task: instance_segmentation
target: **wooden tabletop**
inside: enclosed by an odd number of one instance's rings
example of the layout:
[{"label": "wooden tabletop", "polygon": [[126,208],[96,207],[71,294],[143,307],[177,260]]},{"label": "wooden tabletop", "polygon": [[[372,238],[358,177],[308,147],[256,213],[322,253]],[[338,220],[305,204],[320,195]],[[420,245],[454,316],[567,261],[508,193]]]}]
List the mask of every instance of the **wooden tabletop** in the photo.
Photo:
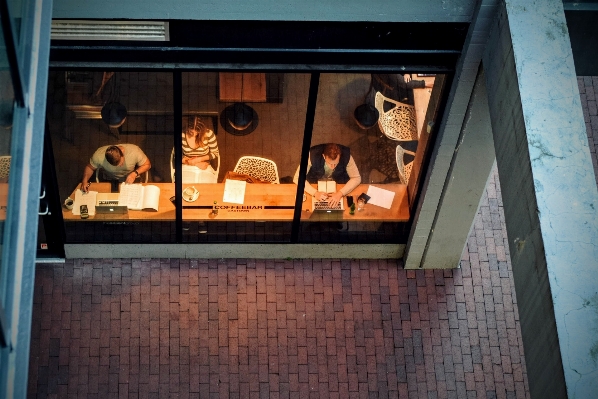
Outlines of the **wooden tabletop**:
[{"label": "wooden tabletop", "polygon": [[266,84],[265,73],[220,73],[219,74],[219,101],[244,102],[266,102]]},{"label": "wooden tabletop", "polygon": [[[419,88],[413,89],[414,97],[414,102],[416,113],[416,121],[418,136],[421,134],[423,125],[428,107],[429,102],[432,90],[432,88],[426,88]],[[418,77],[414,74],[412,79],[419,80],[425,80],[427,84],[431,83],[433,84],[435,80],[435,77]]]},{"label": "wooden tabletop", "polygon": [[0,220],[5,220],[6,218],[6,213],[8,198],[8,190],[9,186],[8,183],[0,183]]},{"label": "wooden tabletop", "polygon": [[[222,201],[224,190],[224,183],[212,184],[184,184],[183,189],[188,186],[193,186],[200,192],[196,201],[190,202],[183,201],[183,220],[207,221],[211,220],[220,221],[293,221],[294,209],[297,186],[293,184],[247,184],[243,204],[226,203]],[[390,210],[368,203],[362,211],[355,211],[355,215],[350,215],[345,197],[345,211],[341,214],[330,214],[326,212],[312,212],[311,198],[307,194],[307,199],[302,204],[301,220],[306,222],[331,220],[362,221],[377,221],[400,222],[409,220],[406,186],[401,184],[381,184],[376,186],[396,193]],[[63,207],[63,216],[66,221],[130,220],[171,221],[175,220],[175,205],[169,200],[174,194],[174,183],[149,183],[160,188],[160,202],[158,211],[139,211],[129,210],[127,215],[120,217],[96,214],[86,219],[82,219]],[[101,192],[110,192],[110,183],[91,183],[90,190]],[[359,195],[366,192],[369,185],[363,183],[350,194],[356,200]],[[211,213],[213,201],[217,201],[218,215],[214,217]]]}]

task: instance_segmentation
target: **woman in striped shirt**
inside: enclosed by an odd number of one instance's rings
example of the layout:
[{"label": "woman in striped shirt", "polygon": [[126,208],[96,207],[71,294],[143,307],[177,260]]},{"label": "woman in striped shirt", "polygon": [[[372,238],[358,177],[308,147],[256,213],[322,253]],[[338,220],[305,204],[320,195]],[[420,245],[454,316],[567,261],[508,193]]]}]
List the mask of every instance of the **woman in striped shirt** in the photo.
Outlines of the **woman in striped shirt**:
[{"label": "woman in striped shirt", "polygon": [[192,124],[182,133],[183,164],[192,165],[196,166],[203,170],[211,168],[210,161],[219,157],[219,153],[217,141],[214,132],[206,127],[206,126],[199,118],[195,117]]}]

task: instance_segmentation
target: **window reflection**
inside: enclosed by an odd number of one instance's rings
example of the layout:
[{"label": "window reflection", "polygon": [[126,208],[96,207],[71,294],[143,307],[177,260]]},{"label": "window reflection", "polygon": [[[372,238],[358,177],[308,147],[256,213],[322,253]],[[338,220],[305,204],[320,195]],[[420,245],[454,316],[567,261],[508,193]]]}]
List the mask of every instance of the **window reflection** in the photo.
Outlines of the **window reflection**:
[{"label": "window reflection", "polygon": [[13,111],[15,102],[15,98],[3,35],[0,30],[0,243],[3,243],[5,222],[7,209],[8,193],[8,187],[11,159],[11,146],[13,119]]}]

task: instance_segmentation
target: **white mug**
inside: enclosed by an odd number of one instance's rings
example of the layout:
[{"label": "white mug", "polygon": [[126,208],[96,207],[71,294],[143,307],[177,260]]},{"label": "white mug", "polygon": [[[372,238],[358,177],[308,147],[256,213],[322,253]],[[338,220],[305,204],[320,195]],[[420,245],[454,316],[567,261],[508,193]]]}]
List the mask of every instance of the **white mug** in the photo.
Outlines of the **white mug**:
[{"label": "white mug", "polygon": [[64,202],[65,207],[69,210],[71,210],[73,209],[74,201],[72,198],[68,197]]}]

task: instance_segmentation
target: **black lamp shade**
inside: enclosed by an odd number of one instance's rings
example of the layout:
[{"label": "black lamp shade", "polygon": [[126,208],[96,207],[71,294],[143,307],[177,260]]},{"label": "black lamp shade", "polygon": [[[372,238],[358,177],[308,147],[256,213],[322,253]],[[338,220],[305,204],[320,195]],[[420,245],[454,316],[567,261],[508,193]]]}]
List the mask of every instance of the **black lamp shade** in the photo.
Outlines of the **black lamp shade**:
[{"label": "black lamp shade", "polygon": [[376,108],[369,104],[360,104],[354,111],[354,117],[356,122],[360,128],[364,129],[368,129],[374,126],[378,121],[379,117],[379,113]]},{"label": "black lamp shade", "polygon": [[116,128],[120,127],[124,123],[126,119],[127,113],[125,106],[117,102],[110,102],[105,105],[101,110],[101,114],[102,120],[112,128]]},{"label": "black lamp shade", "polygon": [[241,136],[248,134],[254,131],[258,125],[258,116],[256,111],[251,107],[243,103],[234,103],[234,104],[227,106],[222,112],[220,116],[220,122],[226,132],[234,135]]}]

